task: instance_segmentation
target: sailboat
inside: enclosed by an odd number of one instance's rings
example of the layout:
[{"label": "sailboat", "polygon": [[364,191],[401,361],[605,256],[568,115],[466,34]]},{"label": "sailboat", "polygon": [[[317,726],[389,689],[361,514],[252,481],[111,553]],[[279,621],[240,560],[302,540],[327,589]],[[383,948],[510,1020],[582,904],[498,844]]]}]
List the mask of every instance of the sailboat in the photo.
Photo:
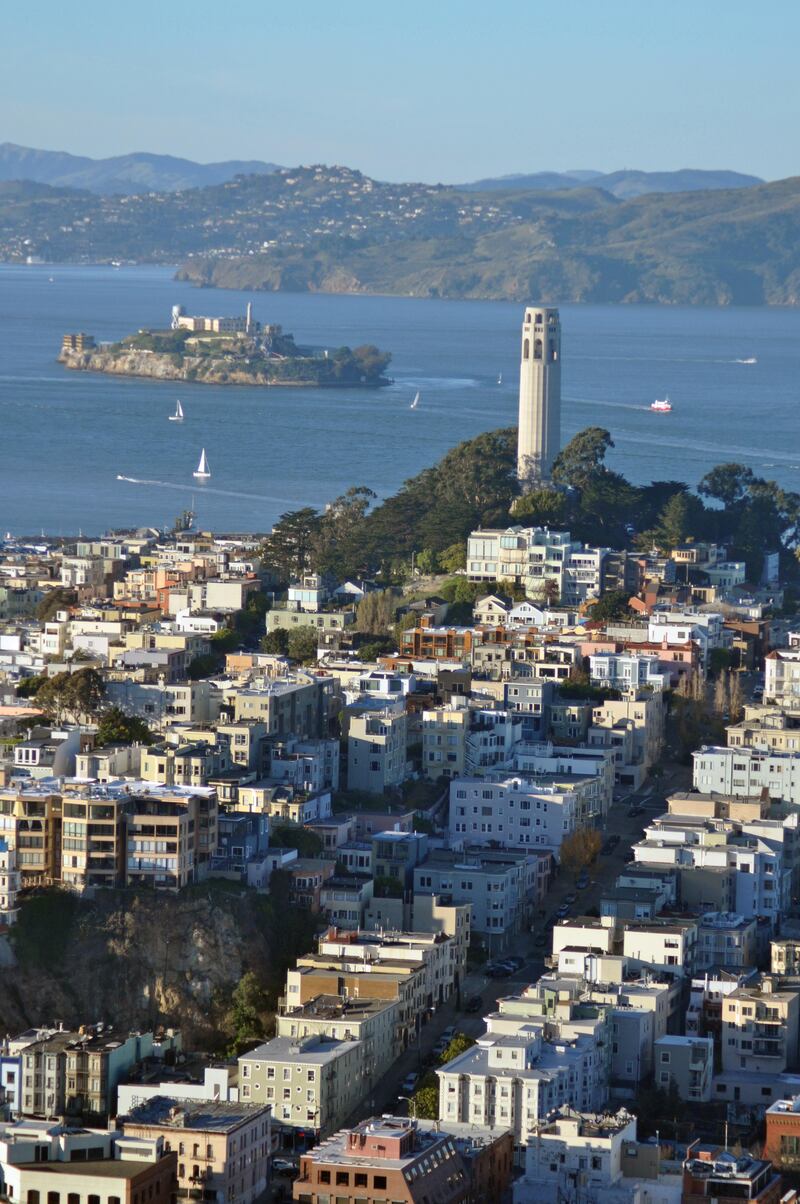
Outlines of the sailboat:
[{"label": "sailboat", "polygon": [[499,386],[503,384],[502,377],[502,372],[498,373],[497,384]]},{"label": "sailboat", "polygon": [[184,413],[182,407],[181,401],[177,399],[175,415],[169,415],[169,420],[172,421],[179,422],[184,420]]},{"label": "sailboat", "polygon": [[193,476],[199,479],[209,479],[211,476],[210,466],[206,456],[205,448],[203,448],[198,466],[198,468],[194,471]]},{"label": "sailboat", "polygon": [[417,408],[421,399],[421,395],[419,391],[417,391],[411,404],[410,407],[412,410]]}]

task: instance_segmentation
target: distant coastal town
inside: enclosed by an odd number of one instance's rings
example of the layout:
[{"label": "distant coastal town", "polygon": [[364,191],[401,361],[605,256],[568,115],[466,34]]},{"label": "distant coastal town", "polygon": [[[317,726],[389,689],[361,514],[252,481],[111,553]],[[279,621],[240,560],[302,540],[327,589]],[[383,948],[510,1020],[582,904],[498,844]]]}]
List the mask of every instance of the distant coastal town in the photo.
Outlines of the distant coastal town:
[{"label": "distant coastal town", "polygon": [[379,388],[390,383],[385,373],[392,356],[371,345],[330,350],[301,347],[278,324],[262,324],[254,319],[250,303],[245,315],[230,317],[188,315],[182,305],[173,306],[169,329],[142,329],[116,343],[98,346],[94,336],[82,332],[65,334],[58,360],[71,370],[221,385]]},{"label": "distant coastal town", "polygon": [[[0,541],[0,1027],[0,1195],[19,1204],[168,1204],[175,1198],[237,1204],[275,1200],[470,1204],[682,1204],[703,1199],[792,1202],[800,1137],[800,613],[798,603],[800,497],[735,462],[715,466],[693,489],[678,480],[636,486],[605,465],[611,434],[592,426],[561,443],[561,316],[557,308],[528,304],[521,315],[518,426],[462,442],[384,501],[357,484],[319,510],[303,505],[257,536],[200,530],[188,509],[170,527]],[[361,372],[346,384],[381,383],[390,357],[371,347],[309,355],[278,327],[175,310],[170,325],[100,349],[90,334],[67,334],[60,357],[68,368],[192,379],[273,385],[282,373]],[[653,429],[675,421],[669,400],[650,405]],[[196,477],[210,476],[204,449]]]}]

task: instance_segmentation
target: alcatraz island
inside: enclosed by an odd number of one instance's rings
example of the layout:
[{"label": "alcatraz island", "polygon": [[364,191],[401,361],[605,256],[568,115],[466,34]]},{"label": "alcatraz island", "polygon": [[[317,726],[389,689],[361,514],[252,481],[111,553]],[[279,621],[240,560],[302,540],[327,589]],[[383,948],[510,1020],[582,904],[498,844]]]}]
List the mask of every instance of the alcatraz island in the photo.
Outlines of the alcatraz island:
[{"label": "alcatraz island", "polygon": [[142,329],[116,343],[98,345],[91,334],[65,334],[58,359],[69,369],[121,375],[214,384],[322,387],[375,387],[390,384],[385,374],[392,356],[371,344],[330,350],[296,345],[292,334],[284,333],[281,325],[260,323],[253,318],[250,303],[243,317],[212,317],[188,315],[182,305],[174,305],[169,329]]}]

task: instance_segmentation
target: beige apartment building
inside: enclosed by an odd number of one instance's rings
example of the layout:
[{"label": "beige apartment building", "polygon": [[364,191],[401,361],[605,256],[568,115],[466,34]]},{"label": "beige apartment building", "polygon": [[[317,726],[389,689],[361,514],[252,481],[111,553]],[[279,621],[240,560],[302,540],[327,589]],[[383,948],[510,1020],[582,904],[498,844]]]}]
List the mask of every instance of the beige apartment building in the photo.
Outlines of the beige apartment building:
[{"label": "beige apartment building", "polygon": [[762,751],[796,753],[800,750],[800,716],[797,712],[789,713],[779,707],[766,705],[746,705],[743,719],[727,727],[727,742],[729,747],[754,748]]},{"label": "beige apartment building", "polygon": [[271,1147],[271,1109],[257,1105],[216,1101],[199,1103],[158,1096],[135,1108],[120,1123],[125,1136],[149,1139],[162,1139],[165,1151],[177,1153],[177,1198],[183,1200],[196,1199],[221,1200],[228,1204],[253,1204],[266,1191]]},{"label": "beige apartment building", "polygon": [[405,780],[407,752],[407,717],[404,710],[386,706],[378,707],[365,703],[360,711],[350,711],[347,744],[347,781],[349,789],[377,794],[398,786]]},{"label": "beige apartment building", "polygon": [[270,736],[286,737],[292,735],[300,739],[316,738],[324,734],[325,718],[324,693],[320,682],[315,681],[278,679],[266,681],[263,685],[236,690],[233,694],[234,716],[235,722],[254,720],[261,722]]},{"label": "beige apartment building", "polygon": [[111,793],[107,788],[66,783],[62,797],[61,864],[61,883],[71,889],[81,891],[89,887],[115,887],[123,875],[125,844],[125,816],[127,801],[124,795]]},{"label": "beige apartment building", "polygon": [[448,707],[444,706],[422,711],[422,742],[423,746],[422,763],[424,776],[431,778],[464,776],[466,766],[466,741],[470,723],[470,710],[465,707]]},{"label": "beige apartment building", "polygon": [[722,998],[722,1072],[743,1070],[765,1074],[778,1074],[787,1069],[795,1069],[798,1065],[798,1041],[800,1014],[800,990],[781,986],[769,975],[764,975],[759,985],[750,987],[740,987]]},{"label": "beige apartment building", "polygon": [[200,869],[208,860],[216,845],[217,821],[217,804],[213,790],[195,792],[154,794],[150,795],[138,794],[131,797],[127,826],[126,883],[134,886],[149,885],[159,889],[178,890],[195,880]]},{"label": "beige apartment building", "polygon": [[226,747],[220,748],[202,741],[176,743],[166,742],[142,748],[140,758],[140,775],[143,780],[161,783],[167,786],[178,786],[197,787],[206,785],[210,777],[226,770],[231,766]]},{"label": "beige apartment building", "polygon": [[61,795],[32,781],[23,787],[0,787],[0,834],[16,852],[16,862],[22,889],[51,884],[61,880],[61,834],[62,804]]}]

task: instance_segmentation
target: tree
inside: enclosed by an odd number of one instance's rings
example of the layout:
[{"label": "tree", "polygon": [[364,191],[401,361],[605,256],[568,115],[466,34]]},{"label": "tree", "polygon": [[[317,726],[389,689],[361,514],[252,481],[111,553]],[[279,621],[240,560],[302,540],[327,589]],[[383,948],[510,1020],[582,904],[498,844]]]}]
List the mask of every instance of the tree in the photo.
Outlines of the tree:
[{"label": "tree", "polygon": [[369,592],[362,598],[357,607],[355,628],[358,632],[376,635],[387,635],[393,622],[396,608],[395,595],[391,589]]},{"label": "tree", "polygon": [[259,646],[261,651],[271,654],[283,656],[288,655],[289,643],[289,638],[288,631],[283,628],[277,628],[267,633],[261,640]]},{"label": "tree", "polygon": [[47,681],[46,675],[33,675],[21,680],[17,686],[16,693],[18,698],[30,698],[35,696],[40,687]]},{"label": "tree", "polygon": [[607,452],[614,444],[608,431],[599,427],[588,427],[576,434],[557,456],[553,464],[551,475],[553,482],[579,489],[584,489],[591,479],[604,470],[604,462]]},{"label": "tree", "polygon": [[655,544],[663,550],[670,550],[686,542],[689,537],[694,538],[702,532],[703,506],[699,499],[687,492],[681,492],[673,495],[664,506],[655,529],[650,533]]},{"label": "tree", "polygon": [[301,857],[320,857],[323,852],[323,843],[321,838],[314,832],[300,825],[287,822],[283,823],[278,822],[270,828],[270,842],[273,847],[280,848],[296,848]]},{"label": "tree", "polygon": [[441,1064],[445,1064],[450,1061],[459,1056],[475,1045],[475,1039],[462,1032],[457,1031],[445,1050],[441,1058]]},{"label": "tree", "polygon": [[438,557],[439,564],[443,572],[453,574],[466,568],[466,542],[458,542],[450,545],[439,552]]},{"label": "tree", "polygon": [[710,650],[708,665],[709,671],[712,676],[716,676],[729,669],[731,665],[731,654],[729,650],[721,647],[715,647]]},{"label": "tree", "polygon": [[522,523],[526,526],[544,526],[555,528],[568,525],[568,517],[569,507],[566,495],[562,492],[554,489],[538,488],[524,494],[512,503],[511,514],[516,522]]},{"label": "tree", "polygon": [[721,716],[727,713],[729,708],[728,687],[728,671],[719,672],[715,685],[714,700],[714,710],[717,715]]},{"label": "tree", "polygon": [[743,711],[743,694],[739,674],[732,671],[729,675],[729,709],[730,717],[733,722],[737,722],[742,717]]},{"label": "tree", "polygon": [[152,743],[155,737],[146,723],[138,717],[127,715],[120,707],[113,705],[101,715],[95,740],[96,748],[114,744],[130,745],[135,743],[148,745]]},{"label": "tree", "polygon": [[718,501],[727,509],[744,500],[747,496],[749,488],[754,479],[754,475],[751,469],[739,463],[727,462],[716,466],[705,475],[698,484],[698,493],[708,496]]},{"label": "tree", "polygon": [[237,1053],[249,1042],[263,1037],[265,1028],[265,1014],[269,1012],[269,1003],[265,992],[253,971],[247,971],[232,992],[231,1005],[227,1019],[227,1026],[233,1031],[232,1052]]},{"label": "tree", "polygon": [[429,1072],[422,1079],[413,1095],[411,1111],[413,1115],[420,1119],[438,1119],[439,1095],[439,1085],[438,1076],[433,1072]]},{"label": "tree", "polygon": [[602,846],[602,838],[599,831],[593,828],[583,828],[577,830],[564,839],[561,845],[560,854],[561,865],[566,869],[576,874],[594,862],[599,854]]},{"label": "tree", "polygon": [[426,575],[433,575],[439,571],[439,555],[428,547],[417,554],[416,559],[416,567],[421,574]]},{"label": "tree", "polygon": [[105,689],[102,677],[93,668],[87,668],[73,673],[63,672],[46,679],[37,691],[35,697],[37,704],[53,716],[58,723],[68,720],[79,722],[92,718],[100,706]]},{"label": "tree", "polygon": [[303,625],[289,631],[288,640],[288,654],[291,659],[302,662],[317,661],[318,641],[316,629],[309,626]]},{"label": "tree", "polygon": [[311,560],[316,538],[320,530],[321,516],[311,506],[282,514],[260,549],[260,555],[265,566],[272,570],[281,582],[287,582],[298,578],[312,567]]},{"label": "tree", "polygon": [[366,566],[363,535],[364,522],[367,512],[376,495],[372,490],[364,486],[350,488],[327,507],[325,512],[319,519],[312,541],[311,559],[317,571],[331,574],[341,580],[364,573]]},{"label": "tree", "polygon": [[36,618],[43,622],[49,621],[59,609],[67,609],[77,602],[77,591],[59,586],[45,594],[36,607]]},{"label": "tree", "polygon": [[376,661],[378,657],[394,651],[396,642],[392,639],[388,637],[379,637],[365,642],[359,645],[358,650],[359,657],[362,661],[369,662]]},{"label": "tree", "polygon": [[630,594],[624,590],[605,591],[599,599],[592,604],[589,613],[589,619],[606,622],[625,618],[630,616]]}]

